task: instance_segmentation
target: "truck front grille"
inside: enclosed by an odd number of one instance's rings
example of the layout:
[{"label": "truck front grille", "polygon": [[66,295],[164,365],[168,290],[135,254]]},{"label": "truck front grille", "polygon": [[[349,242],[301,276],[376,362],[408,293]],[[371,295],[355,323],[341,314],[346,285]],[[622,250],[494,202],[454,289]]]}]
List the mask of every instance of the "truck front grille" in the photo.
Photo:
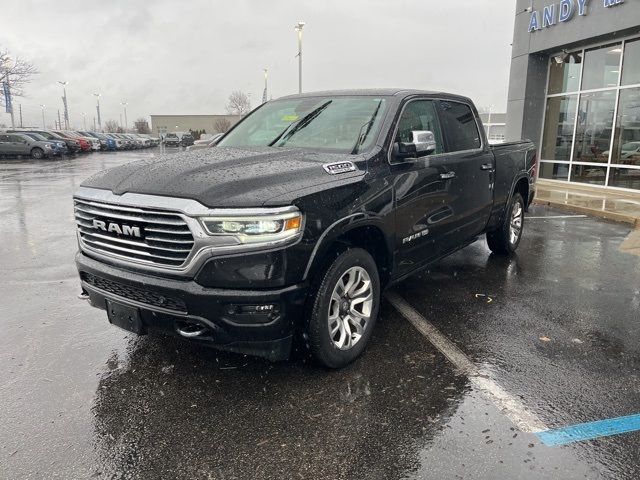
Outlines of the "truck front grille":
[{"label": "truck front grille", "polygon": [[182,299],[167,296],[141,288],[128,285],[102,278],[86,272],[81,272],[81,279],[88,284],[102,291],[152,306],[159,307],[183,313],[187,312],[186,304]]},{"label": "truck front grille", "polygon": [[194,245],[194,238],[185,220],[176,213],[130,207],[79,199],[74,199],[75,218],[81,241],[88,249],[108,255],[127,259],[140,263],[163,266],[179,267],[185,263]]}]

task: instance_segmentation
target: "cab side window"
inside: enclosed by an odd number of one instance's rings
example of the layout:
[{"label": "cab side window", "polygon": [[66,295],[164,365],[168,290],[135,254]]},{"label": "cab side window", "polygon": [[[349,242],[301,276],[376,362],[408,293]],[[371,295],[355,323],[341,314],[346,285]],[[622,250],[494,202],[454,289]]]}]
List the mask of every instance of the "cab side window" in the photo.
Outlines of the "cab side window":
[{"label": "cab side window", "polygon": [[446,133],[446,152],[453,152],[477,149],[481,147],[481,141],[476,119],[470,106],[462,103],[449,101],[438,101],[438,107],[443,128]]},{"label": "cab side window", "polygon": [[0,134],[0,142],[9,142],[9,135],[4,134]]},{"label": "cab side window", "polygon": [[431,131],[434,135],[436,142],[436,149],[434,154],[439,154],[444,151],[441,131],[434,101],[430,100],[415,100],[407,104],[402,113],[398,125],[398,132],[396,141],[401,142],[411,142],[412,138],[411,132],[416,130],[425,131]]}]

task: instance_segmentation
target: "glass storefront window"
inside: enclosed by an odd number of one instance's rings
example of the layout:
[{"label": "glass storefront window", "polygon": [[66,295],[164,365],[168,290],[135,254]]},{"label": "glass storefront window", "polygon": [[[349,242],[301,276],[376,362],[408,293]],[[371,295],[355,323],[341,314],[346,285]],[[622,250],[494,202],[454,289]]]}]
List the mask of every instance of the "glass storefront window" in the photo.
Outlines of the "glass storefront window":
[{"label": "glass storefront window", "polygon": [[558,180],[562,180],[566,181],[568,178],[569,168],[569,164],[541,162],[539,165],[539,170],[538,177],[540,178]]},{"label": "glass storefront window", "polygon": [[640,88],[631,88],[620,91],[619,103],[617,115],[616,128],[611,164],[632,165],[636,165],[640,166]]},{"label": "glass storefront window", "polygon": [[632,41],[626,42],[623,63],[622,85],[629,85],[640,84],[640,39]]},{"label": "glass storefront window", "polygon": [[544,160],[559,160],[568,161],[570,158],[577,102],[577,95],[553,97],[547,100],[541,157]]},{"label": "glass storefront window", "polygon": [[640,169],[618,168],[611,168],[609,176],[609,186],[630,189],[640,190]]},{"label": "glass storefront window", "polygon": [[633,38],[602,46],[587,48],[580,51],[551,56],[549,62],[548,81],[538,177],[542,179],[589,184],[640,191],[640,37]]},{"label": "glass storefront window", "polygon": [[574,164],[571,168],[571,181],[574,182],[600,185],[604,186],[606,178],[607,170],[607,166],[587,165],[578,165]]},{"label": "glass storefront window", "polygon": [[582,59],[582,52],[575,52],[565,56],[564,60],[559,64],[554,57],[552,59],[549,76],[548,95],[567,92],[573,92],[579,90],[580,75]]},{"label": "glass storefront window", "polygon": [[622,53],[622,44],[614,44],[586,51],[584,58],[584,67],[582,85],[581,89],[585,90],[612,87],[616,87],[618,83],[620,61],[620,57]]},{"label": "glass storefront window", "polygon": [[581,94],[578,113],[578,122],[576,132],[575,147],[573,157],[574,161],[604,163],[608,162],[612,133],[616,91],[604,91],[600,92]]}]

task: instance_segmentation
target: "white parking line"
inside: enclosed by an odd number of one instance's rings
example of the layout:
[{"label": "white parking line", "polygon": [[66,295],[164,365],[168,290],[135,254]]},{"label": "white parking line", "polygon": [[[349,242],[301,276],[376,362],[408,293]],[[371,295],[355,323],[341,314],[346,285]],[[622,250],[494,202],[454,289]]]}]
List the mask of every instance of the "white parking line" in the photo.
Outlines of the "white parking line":
[{"label": "white parking line", "polygon": [[505,390],[480,369],[452,342],[401,297],[393,292],[387,292],[385,297],[403,317],[404,317],[437,349],[462,373],[466,375],[476,388],[487,396],[522,432],[533,433],[548,430],[547,426],[534,414],[528,410],[520,401]]},{"label": "white parking line", "polygon": [[586,218],[589,216],[585,215],[557,215],[553,216],[526,216],[526,219],[559,219],[578,218]]}]

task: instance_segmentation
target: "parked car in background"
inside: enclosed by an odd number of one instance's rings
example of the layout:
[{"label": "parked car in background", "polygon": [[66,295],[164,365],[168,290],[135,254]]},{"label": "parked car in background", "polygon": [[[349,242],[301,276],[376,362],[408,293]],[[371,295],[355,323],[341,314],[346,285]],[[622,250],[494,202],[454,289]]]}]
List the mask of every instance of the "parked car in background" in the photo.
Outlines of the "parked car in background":
[{"label": "parked car in background", "polygon": [[222,137],[223,133],[219,133],[202,140],[196,140],[191,146],[187,147],[188,151],[210,148],[214,146],[219,138]]},{"label": "parked car in background", "polygon": [[81,138],[88,142],[92,151],[99,151],[101,148],[99,140],[95,137],[90,135],[89,136],[82,134],[77,131],[64,131],[73,137]]},{"label": "parked car in background", "polygon": [[186,147],[190,146],[194,144],[194,138],[191,133],[187,133],[182,134],[181,141],[181,145],[185,147]]},{"label": "parked car in background", "polygon": [[153,146],[157,146],[160,144],[161,140],[160,138],[151,134],[139,134],[150,139],[151,141],[151,145]]},{"label": "parked car in background", "polygon": [[91,143],[84,138],[76,135],[72,135],[66,132],[55,130],[54,133],[64,138],[75,140],[79,143],[81,152],[87,152],[91,150]]},{"label": "parked car in background", "polygon": [[15,130],[10,131],[19,133],[26,132],[36,133],[42,136],[49,141],[61,141],[65,143],[69,154],[75,154],[81,151],[79,140],[68,138],[64,136],[60,135],[55,132],[47,130],[31,129],[19,131]]},{"label": "parked car in background", "polygon": [[42,135],[34,132],[21,132],[22,134],[30,137],[37,141],[46,142],[52,144],[53,155],[56,156],[66,155],[68,153],[68,149],[66,143],[61,140],[49,140]]},{"label": "parked car in background", "polygon": [[102,134],[105,136],[105,137],[113,141],[115,145],[115,149],[118,150],[124,150],[126,146],[124,140],[118,137],[111,133]]},{"label": "parked car in background", "polygon": [[134,134],[128,133],[126,133],[125,136],[130,139],[134,142],[134,148],[139,149],[143,148],[144,146],[144,142],[141,138]]},{"label": "parked car in background", "polygon": [[180,146],[181,142],[181,140],[177,133],[170,132],[165,134],[164,141],[164,145],[170,147],[176,147]]},{"label": "parked car in background", "polygon": [[86,137],[91,137],[95,138],[99,141],[100,145],[100,150],[106,151],[109,150],[116,150],[116,143],[114,139],[108,137],[104,134],[96,132],[79,131],[80,134]]},{"label": "parked car in background", "polygon": [[37,140],[30,136],[24,133],[6,133],[0,133],[0,156],[29,156],[34,159],[48,158],[54,155],[52,142]]}]

